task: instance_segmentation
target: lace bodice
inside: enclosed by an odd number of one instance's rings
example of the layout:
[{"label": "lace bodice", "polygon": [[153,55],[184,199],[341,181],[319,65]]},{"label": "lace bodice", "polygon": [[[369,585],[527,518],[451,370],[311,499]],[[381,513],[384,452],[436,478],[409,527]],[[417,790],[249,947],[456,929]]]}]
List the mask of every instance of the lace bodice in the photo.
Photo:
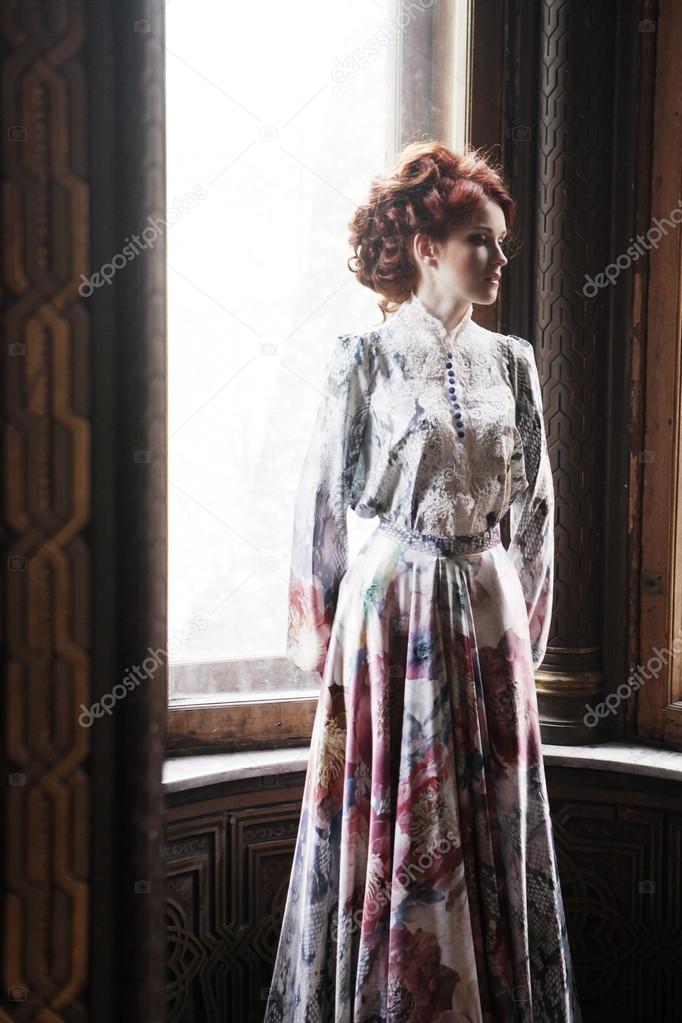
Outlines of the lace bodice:
[{"label": "lace bodice", "polygon": [[472,304],[451,332],[414,294],[384,324],[365,333],[339,335],[330,354],[323,395],[302,470],[296,501],[289,599],[287,654],[298,667],[322,671],[340,583],[348,564],[346,508],[365,518],[381,515],[400,526],[439,537],[470,535],[490,529],[510,510],[511,542],[508,550],[517,569],[526,601],[535,667],[544,657],[549,627],[553,581],[553,529],[554,497],[543,417],[540,385],[532,345],[519,337],[491,332],[472,321]]}]

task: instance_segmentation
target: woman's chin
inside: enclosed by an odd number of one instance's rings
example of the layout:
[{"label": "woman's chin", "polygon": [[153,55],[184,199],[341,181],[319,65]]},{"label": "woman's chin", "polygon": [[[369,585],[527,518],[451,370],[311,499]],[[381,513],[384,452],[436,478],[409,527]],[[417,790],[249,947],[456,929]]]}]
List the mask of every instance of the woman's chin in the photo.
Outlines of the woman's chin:
[{"label": "woman's chin", "polygon": [[500,287],[493,284],[486,284],[483,289],[480,290],[479,295],[475,300],[476,304],[485,305],[493,304],[497,299]]}]

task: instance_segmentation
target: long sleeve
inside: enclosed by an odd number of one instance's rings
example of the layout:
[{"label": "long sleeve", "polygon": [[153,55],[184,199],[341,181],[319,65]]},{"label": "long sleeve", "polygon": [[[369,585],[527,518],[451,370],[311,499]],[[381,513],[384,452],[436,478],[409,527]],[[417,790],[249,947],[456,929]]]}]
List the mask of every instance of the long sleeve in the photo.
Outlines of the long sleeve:
[{"label": "long sleeve", "polygon": [[544,423],[541,388],[533,347],[527,340],[512,335],[508,338],[510,376],[516,404],[516,426],[523,444],[527,489],[517,495],[510,507],[510,543],[508,551],[518,572],[525,598],[531,639],[533,667],[537,670],[545,656],[552,612],[554,580],[554,513],[555,497]]},{"label": "long sleeve", "polygon": [[338,337],[328,360],[322,398],[318,408],[297,491],[290,576],[287,636],[287,657],[301,669],[323,672],[340,586],[348,561],[347,514],[362,448],[370,401],[372,363],[369,336],[347,334]]}]

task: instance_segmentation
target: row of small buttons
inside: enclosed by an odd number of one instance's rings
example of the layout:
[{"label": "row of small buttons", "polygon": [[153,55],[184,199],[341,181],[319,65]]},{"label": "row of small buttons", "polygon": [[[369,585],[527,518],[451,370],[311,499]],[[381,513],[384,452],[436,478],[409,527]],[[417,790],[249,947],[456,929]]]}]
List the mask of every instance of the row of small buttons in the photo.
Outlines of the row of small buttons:
[{"label": "row of small buttons", "polygon": [[459,410],[454,413],[455,422],[458,437],[463,437],[464,433],[461,412],[459,411],[460,407],[457,398],[454,377],[454,373],[451,360],[453,356],[453,352],[448,352],[446,366],[448,373],[448,389],[454,409]]}]

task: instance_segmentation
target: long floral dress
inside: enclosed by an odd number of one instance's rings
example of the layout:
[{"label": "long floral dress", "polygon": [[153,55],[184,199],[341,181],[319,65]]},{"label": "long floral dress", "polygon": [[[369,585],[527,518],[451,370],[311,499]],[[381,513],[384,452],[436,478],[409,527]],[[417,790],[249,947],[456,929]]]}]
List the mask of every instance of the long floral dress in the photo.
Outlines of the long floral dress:
[{"label": "long floral dress", "polygon": [[[472,305],[450,333],[414,293],[384,324],[364,334],[339,336],[329,358],[326,382],[297,494],[289,598],[288,657],[301,668],[321,672],[321,690],[315,718],[299,830],[264,1023],[582,1023],[570,955],[544,774],[534,673],[545,656],[553,597],[554,495],[544,426],[540,384],[531,343],[492,332],[472,321]],[[378,516],[378,526],[348,566],[347,507],[364,518]],[[510,508],[510,548],[501,544],[499,521]]]}]

